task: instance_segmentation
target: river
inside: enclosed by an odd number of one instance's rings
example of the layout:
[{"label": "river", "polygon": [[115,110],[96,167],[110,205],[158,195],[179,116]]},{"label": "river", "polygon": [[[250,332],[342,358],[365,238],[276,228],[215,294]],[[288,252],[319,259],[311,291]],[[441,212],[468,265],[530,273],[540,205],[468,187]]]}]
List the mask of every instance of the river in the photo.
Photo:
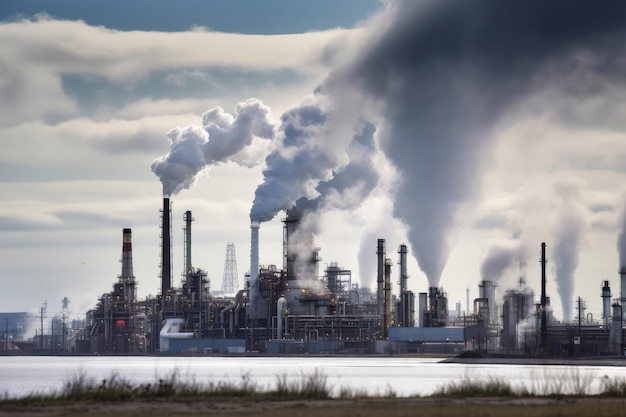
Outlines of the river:
[{"label": "river", "polygon": [[318,371],[324,376],[336,395],[341,387],[367,394],[384,394],[392,390],[397,396],[429,395],[442,386],[468,379],[479,380],[497,379],[507,381],[516,387],[523,386],[531,390],[543,392],[557,384],[565,384],[561,389],[568,391],[569,381],[580,380],[587,386],[588,393],[597,392],[602,378],[624,378],[626,371],[623,367],[596,365],[565,366],[559,365],[462,364],[454,363],[438,363],[443,358],[399,357],[255,357],[133,357],[99,356],[78,357],[72,356],[0,356],[0,395],[11,398],[17,398],[34,393],[47,394],[58,392],[68,380],[80,375],[100,381],[116,374],[135,384],[152,383],[169,378],[175,373],[179,381],[204,384],[224,382],[239,384],[245,379],[255,384],[261,389],[274,387],[279,377],[297,381]]}]

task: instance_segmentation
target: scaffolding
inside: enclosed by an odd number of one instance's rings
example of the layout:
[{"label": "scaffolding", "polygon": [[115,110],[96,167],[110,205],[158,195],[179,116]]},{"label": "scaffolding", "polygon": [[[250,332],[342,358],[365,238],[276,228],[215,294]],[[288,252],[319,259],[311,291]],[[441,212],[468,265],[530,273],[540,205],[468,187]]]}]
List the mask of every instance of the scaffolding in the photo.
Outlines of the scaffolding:
[{"label": "scaffolding", "polygon": [[222,283],[222,292],[225,294],[234,294],[239,290],[238,275],[235,248],[234,243],[228,243],[226,247],[226,254],[225,259],[223,276]]}]

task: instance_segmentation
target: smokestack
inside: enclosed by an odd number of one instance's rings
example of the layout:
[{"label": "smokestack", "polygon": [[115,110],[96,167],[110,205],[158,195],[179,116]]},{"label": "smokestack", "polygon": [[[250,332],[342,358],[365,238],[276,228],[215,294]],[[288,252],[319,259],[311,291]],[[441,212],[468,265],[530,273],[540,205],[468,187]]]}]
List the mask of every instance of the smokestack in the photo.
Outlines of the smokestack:
[{"label": "smokestack", "polygon": [[124,228],[123,231],[122,257],[122,262],[121,277],[123,278],[134,277],[133,271],[132,252],[132,232],[130,228]]},{"label": "smokestack", "polygon": [[392,325],[391,313],[392,299],[391,276],[391,267],[393,263],[392,259],[387,258],[385,262],[384,283],[384,308],[383,331],[383,338],[386,339],[388,335],[388,328]]},{"label": "smokestack", "polygon": [[402,244],[399,249],[400,259],[400,282],[399,280],[400,288],[400,295],[408,290],[407,285],[408,274],[407,271],[407,258],[408,250],[406,245]]},{"label": "smokestack", "polygon": [[603,309],[602,318],[608,321],[608,317],[611,315],[611,290],[609,285],[609,281],[604,281],[603,284],[601,296],[602,298]]},{"label": "smokestack", "polygon": [[377,248],[378,261],[377,266],[377,314],[382,317],[384,313],[384,280],[385,258],[385,239],[378,239]]},{"label": "smokestack", "polygon": [[122,258],[121,262],[122,262],[121,274],[119,277],[120,282],[123,284],[125,297],[130,307],[135,301],[136,297],[135,278],[134,280],[132,257],[132,233],[130,228],[124,228],[123,231]]},{"label": "smokestack", "polygon": [[161,259],[161,294],[164,300],[168,291],[171,287],[171,278],[172,274],[171,263],[171,214],[170,201],[168,197],[163,197],[162,222],[162,239],[161,244],[162,248]]},{"label": "smokestack", "polygon": [[194,220],[192,216],[191,211],[186,211],[184,215],[185,227],[184,225],[185,239],[184,243],[185,247],[185,274],[189,273],[192,269],[191,244],[191,222]]},{"label": "smokestack", "polygon": [[258,303],[260,302],[259,295],[258,281],[259,263],[259,230],[260,226],[258,222],[252,222],[250,227],[251,231],[251,242],[250,265],[250,301],[251,307],[249,317],[252,319],[258,319]]},{"label": "smokestack", "polygon": [[[626,266],[622,266],[620,269],[619,274],[620,274],[621,282],[620,281],[621,286],[620,291],[621,289],[620,298],[620,303],[622,307],[623,310],[626,310]],[[622,310],[623,317],[626,318],[626,316]]]}]

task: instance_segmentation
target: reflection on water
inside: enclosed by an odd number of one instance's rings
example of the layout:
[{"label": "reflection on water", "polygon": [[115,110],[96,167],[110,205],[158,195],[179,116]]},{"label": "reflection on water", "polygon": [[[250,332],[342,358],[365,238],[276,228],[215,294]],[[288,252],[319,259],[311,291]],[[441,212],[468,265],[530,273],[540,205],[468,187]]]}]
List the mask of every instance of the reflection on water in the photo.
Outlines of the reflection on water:
[{"label": "reflection on water", "polygon": [[624,368],[605,366],[578,366],[572,372],[572,367],[564,366],[477,365],[457,364],[442,364],[435,358],[381,357],[116,357],[105,356],[95,357],[72,357],[13,356],[0,358],[0,394],[13,398],[35,393],[53,393],[63,387],[64,382],[76,375],[83,374],[98,381],[117,374],[137,384],[154,382],[161,378],[170,377],[175,371],[179,381],[204,384],[222,382],[239,383],[243,377],[248,377],[260,388],[272,388],[280,377],[284,376],[295,381],[318,370],[326,377],[329,385],[338,393],[341,387],[371,394],[383,394],[391,390],[399,396],[424,395],[432,394],[437,388],[465,378],[481,380],[492,378],[500,378],[515,386],[524,386],[530,389],[544,386],[541,381],[568,378],[584,378],[590,382],[589,391],[598,390],[600,379],[606,375],[611,378],[623,376]]}]

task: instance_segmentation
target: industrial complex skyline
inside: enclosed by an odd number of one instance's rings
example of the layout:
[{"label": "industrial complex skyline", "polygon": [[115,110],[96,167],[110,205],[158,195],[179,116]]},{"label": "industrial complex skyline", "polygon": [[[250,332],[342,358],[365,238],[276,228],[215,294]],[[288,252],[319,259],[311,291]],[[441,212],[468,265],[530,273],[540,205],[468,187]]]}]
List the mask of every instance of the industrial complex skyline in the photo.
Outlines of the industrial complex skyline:
[{"label": "industrial complex skyline", "polygon": [[579,1],[525,2],[511,7],[491,2],[460,4],[450,1],[361,1],[301,3],[234,1],[155,3],[145,14],[114,1],[107,10],[81,10],[76,2],[8,2],[1,12],[0,37],[8,48],[2,58],[0,141],[4,146],[0,159],[0,277],[5,287],[0,297],[0,311],[37,311],[46,300],[52,313],[67,296],[73,316],[82,316],[120,273],[120,231],[133,228],[134,267],[139,297],[159,293],[159,210],[164,193],[173,201],[173,280],[176,284],[183,269],[183,214],[190,209],[194,217],[194,263],[208,272],[212,289],[220,289],[227,243],[235,243],[240,281],[250,266],[250,220],[260,221],[260,264],[282,264],[282,211],[295,205],[307,212],[324,265],[333,261],[350,270],[361,286],[375,287],[377,238],[385,238],[391,259],[403,242],[409,246],[408,287],[417,293],[429,287],[445,287],[452,308],[458,300],[465,310],[466,287],[476,296],[478,281],[487,278],[503,289],[514,287],[522,270],[530,287],[539,288],[539,243],[548,243],[548,292],[557,318],[573,319],[577,295],[586,299],[588,312],[600,315],[602,281],[609,280],[618,298],[620,258],[618,248],[626,192],[624,118],[626,85],[622,20],[626,7],[613,1],[600,11]]}]

